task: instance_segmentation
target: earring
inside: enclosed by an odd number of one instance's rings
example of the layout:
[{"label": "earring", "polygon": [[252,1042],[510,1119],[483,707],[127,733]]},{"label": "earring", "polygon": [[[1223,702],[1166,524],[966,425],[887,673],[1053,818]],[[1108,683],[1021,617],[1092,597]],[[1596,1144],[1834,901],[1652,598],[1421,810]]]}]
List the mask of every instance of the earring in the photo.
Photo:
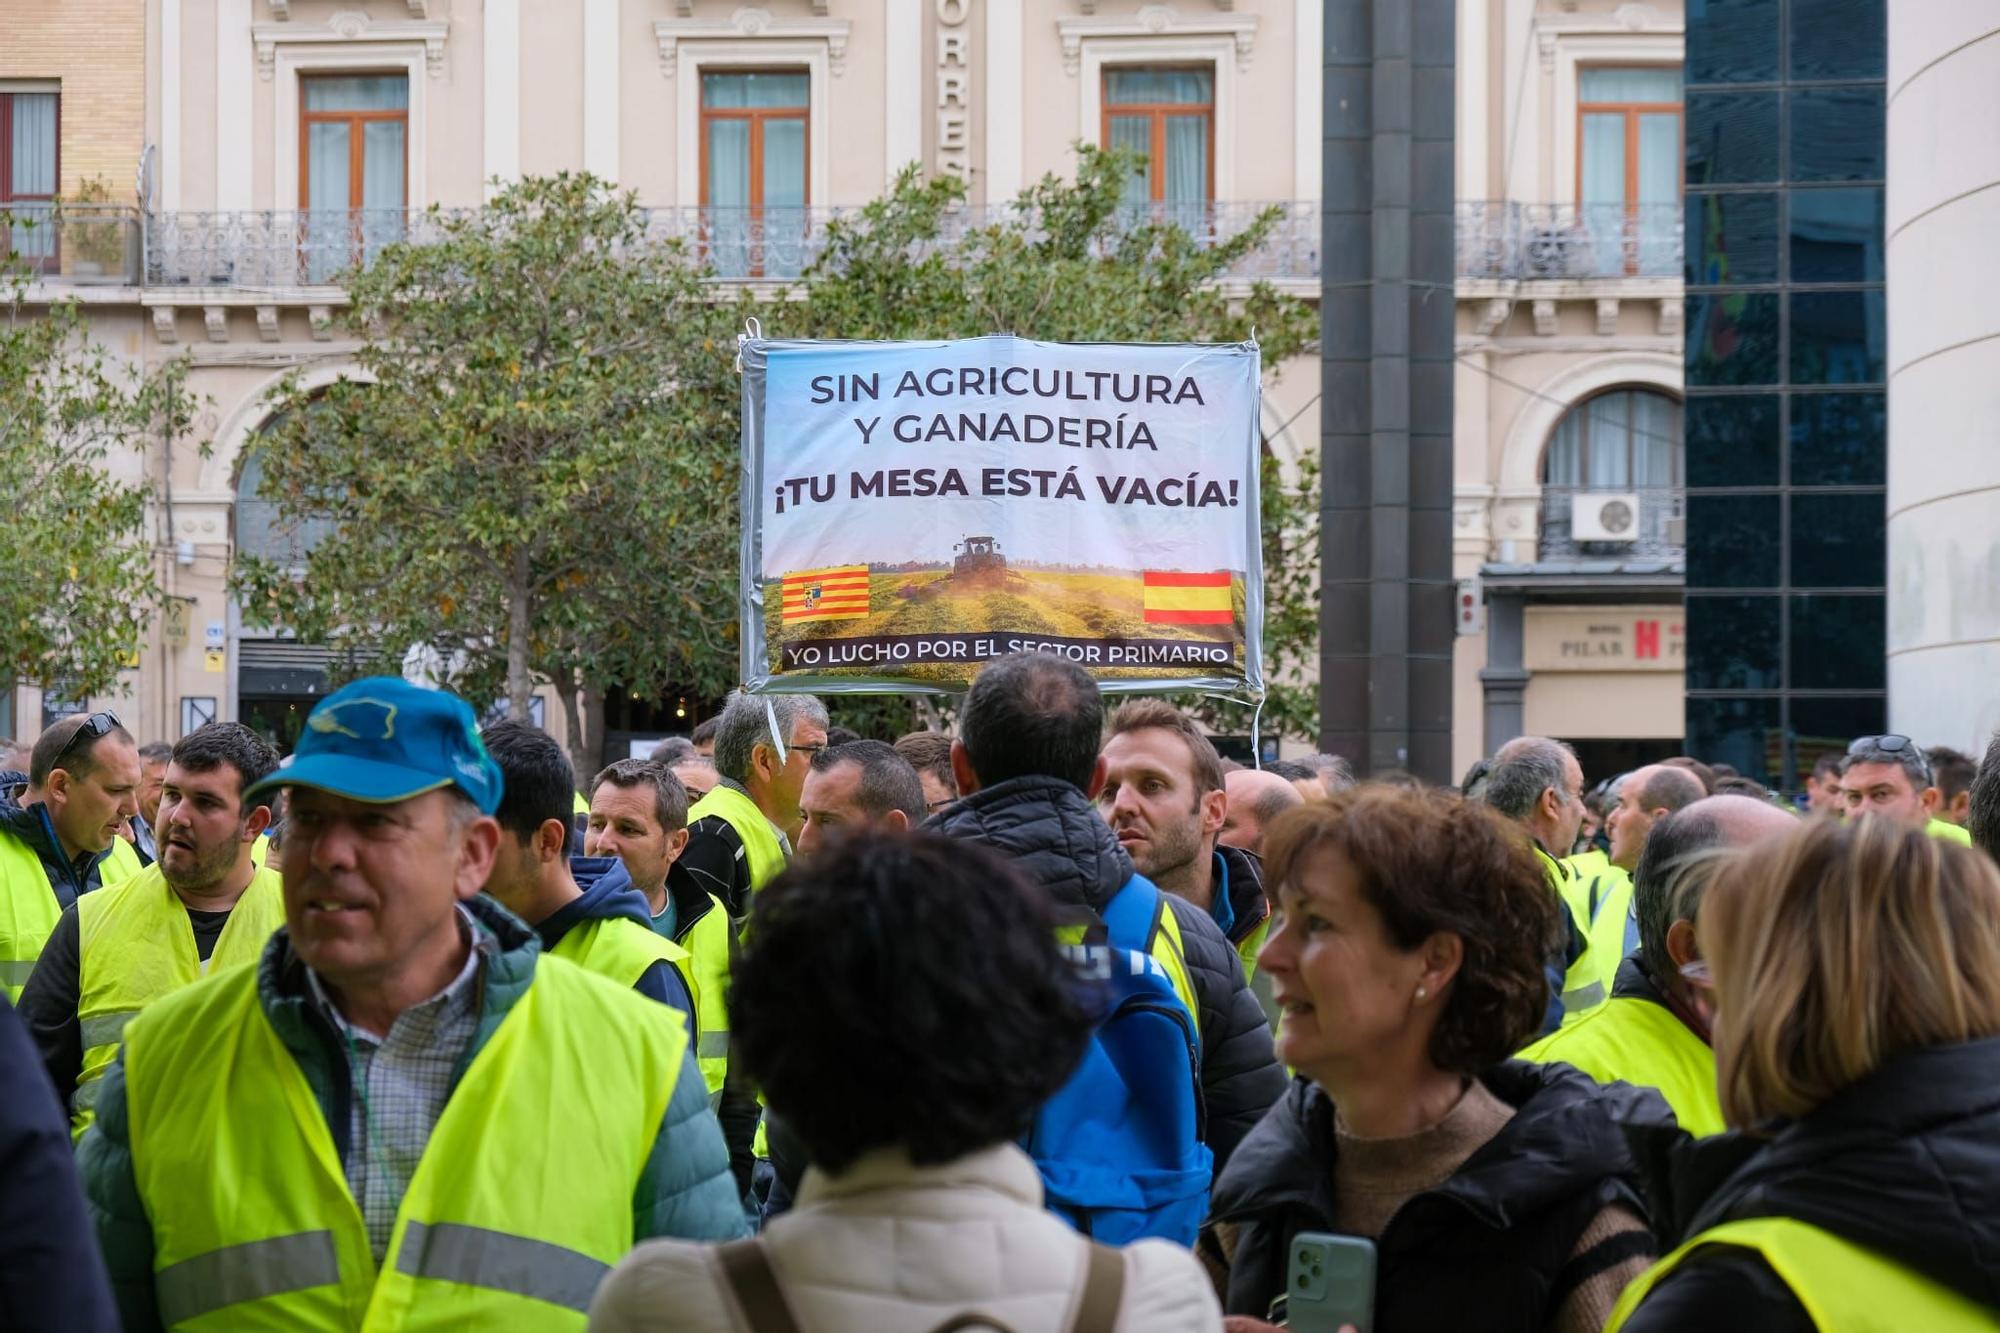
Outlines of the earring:
[{"label": "earring", "polygon": [[1427,988],[1421,985],[1415,990],[1415,996],[1416,1000],[1421,1001],[1427,997]]}]

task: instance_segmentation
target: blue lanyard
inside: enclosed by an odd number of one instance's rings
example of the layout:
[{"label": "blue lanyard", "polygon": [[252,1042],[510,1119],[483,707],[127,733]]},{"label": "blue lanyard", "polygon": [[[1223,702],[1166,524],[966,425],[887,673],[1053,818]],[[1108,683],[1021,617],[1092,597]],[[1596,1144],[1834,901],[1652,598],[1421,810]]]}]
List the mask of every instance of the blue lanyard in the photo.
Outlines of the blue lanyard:
[{"label": "blue lanyard", "polygon": [[69,860],[55,829],[45,804],[38,802],[33,806],[50,845],[57,851],[57,859],[61,863],[65,882],[72,888],[73,899],[80,897],[85,890],[83,884],[76,878],[74,864]]}]

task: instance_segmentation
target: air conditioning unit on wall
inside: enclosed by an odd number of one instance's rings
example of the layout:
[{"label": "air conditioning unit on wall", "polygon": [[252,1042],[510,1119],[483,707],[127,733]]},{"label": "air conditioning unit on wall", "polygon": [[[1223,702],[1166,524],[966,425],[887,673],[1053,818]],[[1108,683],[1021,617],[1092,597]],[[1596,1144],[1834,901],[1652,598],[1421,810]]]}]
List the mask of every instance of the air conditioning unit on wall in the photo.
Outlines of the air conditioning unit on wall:
[{"label": "air conditioning unit on wall", "polygon": [[1637,539],[1639,528],[1639,496],[1631,492],[1579,492],[1572,499],[1572,539],[1581,542],[1631,544]]}]

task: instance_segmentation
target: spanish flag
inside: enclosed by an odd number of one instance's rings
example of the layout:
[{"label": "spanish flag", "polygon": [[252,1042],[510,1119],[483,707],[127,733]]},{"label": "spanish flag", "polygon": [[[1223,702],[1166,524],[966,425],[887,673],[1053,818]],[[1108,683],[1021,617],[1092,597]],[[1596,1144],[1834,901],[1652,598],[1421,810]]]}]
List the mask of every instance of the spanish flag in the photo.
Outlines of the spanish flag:
[{"label": "spanish flag", "polygon": [[1143,573],[1144,622],[1149,623],[1174,624],[1232,624],[1235,617],[1232,599],[1232,576],[1229,572],[1193,573],[1148,570]]},{"label": "spanish flag", "polygon": [[863,564],[788,572],[782,582],[782,622],[865,618],[870,612],[870,582],[868,566]]}]

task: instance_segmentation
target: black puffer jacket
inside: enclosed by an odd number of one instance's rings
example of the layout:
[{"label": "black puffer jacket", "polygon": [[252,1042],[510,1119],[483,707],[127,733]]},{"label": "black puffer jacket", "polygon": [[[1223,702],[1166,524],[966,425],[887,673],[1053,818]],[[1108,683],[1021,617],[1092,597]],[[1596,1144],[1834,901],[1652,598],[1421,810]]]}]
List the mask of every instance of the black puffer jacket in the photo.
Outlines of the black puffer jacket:
[{"label": "black puffer jacket", "polygon": [[[987,787],[940,811],[926,826],[946,836],[980,842],[1009,856],[1022,872],[1043,886],[1058,903],[1099,911],[1135,873],[1130,858],[1080,789],[1057,778],[1021,777]],[[1166,895],[1167,908],[1175,913],[1198,1002],[1207,1138],[1218,1176],[1239,1142],[1283,1093],[1286,1077],[1275,1056],[1270,1029],[1230,944],[1208,914],[1185,900]]]},{"label": "black puffer jacket", "polygon": [[[1379,1238],[1374,1328],[1380,1333],[1452,1329],[1537,1330],[1546,1326],[1568,1294],[1592,1277],[1651,1249],[1643,1232],[1609,1239],[1583,1256],[1574,1256],[1577,1240],[1604,1207],[1619,1203],[1645,1216],[1622,1123],[1671,1124],[1671,1113],[1657,1093],[1621,1084],[1601,1086],[1573,1068],[1506,1062],[1481,1077],[1489,1092],[1517,1109],[1504,1128],[1441,1185],[1406,1201]],[[1239,1228],[1224,1303],[1226,1313],[1265,1317],[1273,1299],[1285,1290],[1291,1238],[1302,1231],[1335,1231],[1333,1101],[1302,1075],[1245,1141],[1211,1196],[1211,1218]]]},{"label": "black puffer jacket", "polygon": [[[1632,1136],[1656,1209],[1654,1221],[1664,1251],[1723,1222],[1775,1215],[1806,1222],[1907,1267],[1992,1309],[2000,1309],[2000,1038],[1903,1053],[1767,1140],[1734,1133],[1696,1141],[1662,1128],[1635,1131]],[[1709,1333],[1754,1329],[1785,1333],[1815,1328],[1802,1305],[1759,1255],[1740,1247],[1716,1246],[1696,1252],[1658,1285],[1624,1326],[1628,1333],[1700,1328]]]}]

